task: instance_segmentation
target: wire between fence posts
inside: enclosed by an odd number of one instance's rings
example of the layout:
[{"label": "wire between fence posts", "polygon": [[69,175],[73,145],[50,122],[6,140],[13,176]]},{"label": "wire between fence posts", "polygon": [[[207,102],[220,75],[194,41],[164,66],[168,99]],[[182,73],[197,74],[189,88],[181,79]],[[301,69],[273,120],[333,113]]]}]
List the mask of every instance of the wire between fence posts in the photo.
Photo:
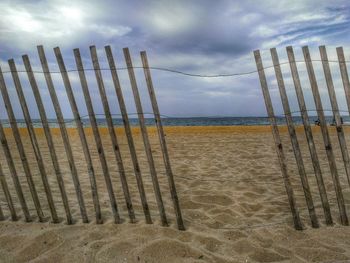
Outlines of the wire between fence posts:
[{"label": "wire between fence posts", "polygon": [[281,169],[283,179],[286,190],[289,203],[293,219],[295,230],[302,230],[303,228],[298,209],[296,203],[293,189],[287,171],[287,167],[284,153],[276,121],[273,108],[271,99],[268,87],[261,57],[259,50],[254,51],[254,55],[259,76],[261,86],[267,111],[269,118],[275,143],[276,150],[278,157]]},{"label": "wire between fence posts", "polygon": [[[161,71],[178,74],[190,77],[207,78],[212,78],[231,77],[249,75],[259,72],[257,70],[253,70],[249,71],[233,73],[206,74],[201,73],[195,74],[197,73],[191,73],[169,68],[159,67],[149,67],[150,70],[154,70]],[[129,69],[126,67],[119,67],[115,68],[118,71],[125,70]],[[146,67],[140,66],[133,66],[133,69],[143,69]],[[67,72],[77,72],[80,70],[74,69],[67,69]],[[44,73],[44,74],[48,71],[42,71],[36,70],[32,72],[35,73]],[[49,73],[54,74],[59,74],[62,72],[58,71],[52,71]],[[334,60],[326,60],[330,63],[338,63],[338,61]],[[289,64],[288,60],[287,62],[282,62],[279,64],[280,66]],[[273,65],[269,66],[266,66],[262,69],[270,69],[274,67]],[[100,68],[100,71],[108,71],[111,69],[107,68]],[[85,71],[94,71],[94,68],[85,68]],[[323,60],[318,59],[314,59],[311,61],[318,62],[322,62]],[[27,71],[25,70],[17,70],[18,73],[24,73]],[[304,61],[302,60],[297,60],[294,62],[299,63],[304,63]],[[6,70],[8,71],[3,71],[4,75],[6,73],[11,73],[11,70]],[[345,61],[344,59],[344,63],[350,63],[350,61]]]}]

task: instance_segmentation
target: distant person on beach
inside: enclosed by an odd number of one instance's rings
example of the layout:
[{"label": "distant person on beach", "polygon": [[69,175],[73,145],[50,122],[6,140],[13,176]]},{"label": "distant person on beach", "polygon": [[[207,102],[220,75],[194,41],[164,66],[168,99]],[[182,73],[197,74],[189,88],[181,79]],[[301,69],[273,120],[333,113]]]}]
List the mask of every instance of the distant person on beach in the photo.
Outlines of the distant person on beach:
[{"label": "distant person on beach", "polygon": [[[317,126],[320,126],[320,122],[321,123],[319,119],[318,118],[315,122],[316,127]],[[334,117],[333,118],[331,126],[336,126],[336,121]],[[341,116],[340,118],[341,124],[344,124],[343,118]]]}]

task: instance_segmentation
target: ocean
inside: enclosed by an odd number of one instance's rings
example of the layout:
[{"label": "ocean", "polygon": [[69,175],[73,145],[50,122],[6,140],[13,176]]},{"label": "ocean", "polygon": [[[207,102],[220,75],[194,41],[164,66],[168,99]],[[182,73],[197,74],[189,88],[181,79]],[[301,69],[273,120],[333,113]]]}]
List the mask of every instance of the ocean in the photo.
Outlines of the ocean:
[{"label": "ocean", "polygon": [[[162,122],[164,126],[242,126],[265,125],[270,125],[269,121],[267,117],[191,117],[183,118],[185,117],[177,118],[162,118]],[[76,127],[74,119],[65,119],[66,127]],[[116,127],[123,126],[122,118],[113,118],[113,122]],[[103,118],[98,118],[97,121],[99,126],[103,127],[107,126],[106,120]],[[33,119],[32,122],[34,127],[42,127],[41,119]],[[278,125],[285,125],[286,121],[284,117],[276,117]],[[49,119],[50,127],[59,127],[58,123],[56,119]],[[146,118],[146,125],[151,126],[155,126],[154,118]],[[302,124],[302,120],[300,116],[296,116],[292,118],[296,125]],[[138,126],[138,118],[129,118],[131,126]],[[83,118],[82,120],[84,127],[90,127],[90,122],[88,118]],[[26,127],[24,119],[18,119],[17,122],[19,127]],[[346,116],[342,116],[344,124],[350,124],[350,117]],[[315,116],[309,116],[310,122],[313,125],[318,118]],[[328,124],[333,124],[333,116],[327,116],[326,118]],[[10,127],[8,120],[0,120],[4,127]]]}]

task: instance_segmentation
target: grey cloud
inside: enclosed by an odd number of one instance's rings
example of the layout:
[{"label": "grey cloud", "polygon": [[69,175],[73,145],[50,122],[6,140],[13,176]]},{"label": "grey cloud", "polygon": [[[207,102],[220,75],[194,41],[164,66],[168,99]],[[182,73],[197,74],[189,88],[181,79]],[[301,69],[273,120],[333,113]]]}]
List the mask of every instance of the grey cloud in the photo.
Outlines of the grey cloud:
[{"label": "grey cloud", "polygon": [[[40,68],[35,45],[44,44],[50,63],[51,70],[58,70],[52,48],[56,46],[60,46],[68,68],[74,69],[75,65],[72,49],[79,46],[86,67],[91,67],[89,45],[94,44],[98,47],[102,66],[106,66],[103,48],[107,43],[112,46],[119,67],[125,66],[121,49],[126,46],[130,47],[135,65],[141,65],[138,51],[147,50],[151,66],[171,68],[190,72],[207,74],[255,71],[255,64],[251,52],[255,49],[267,49],[274,46],[278,47],[282,58],[285,59],[284,46],[289,45],[299,46],[308,44],[316,46],[321,44],[334,45],[346,45],[350,42],[349,25],[349,4],[345,1],[330,2],[317,0],[299,1],[255,1],[212,1],[208,0],[182,1],[114,1],[110,0],[98,1],[63,0],[45,1],[1,1],[0,6],[0,66],[5,69],[7,59],[14,57],[20,68],[22,54],[27,53],[30,57],[34,66]],[[266,115],[257,74],[219,79],[199,79],[164,72],[152,71],[162,113],[175,116],[226,115]],[[135,111],[126,71],[120,71],[121,80],[130,111]],[[60,75],[55,75],[55,81],[67,117],[71,117]],[[137,69],[141,93],[146,94],[142,71]],[[106,85],[111,99],[115,99],[108,73],[106,71]],[[278,100],[278,94],[273,82],[274,75],[269,73],[273,99]],[[91,92],[98,98],[94,76],[90,75],[89,80]],[[81,94],[79,81],[72,75],[72,81],[77,95]],[[271,65],[270,52],[266,52],[264,64]],[[44,95],[46,87],[45,83],[42,78],[39,83]],[[10,89],[14,87],[10,78],[6,79]],[[80,100],[80,110],[85,111],[84,102]],[[102,111],[100,104],[96,102],[96,112]],[[145,100],[145,110],[150,109],[149,101]],[[48,102],[49,116],[54,116]],[[276,102],[277,112],[281,112],[280,104]],[[0,111],[0,119],[7,115]],[[20,117],[20,107],[16,112]],[[4,107],[0,99],[0,108]],[[112,110],[117,113],[116,107]],[[26,91],[30,94],[30,88]]]}]

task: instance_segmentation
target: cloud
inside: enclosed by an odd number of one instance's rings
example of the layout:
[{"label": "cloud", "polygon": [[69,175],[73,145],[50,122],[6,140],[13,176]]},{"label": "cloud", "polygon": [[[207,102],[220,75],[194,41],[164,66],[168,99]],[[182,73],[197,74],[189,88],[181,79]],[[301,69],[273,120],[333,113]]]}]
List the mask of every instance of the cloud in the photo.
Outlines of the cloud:
[{"label": "cloud", "polygon": [[[317,46],[323,44],[334,46],[350,44],[350,5],[345,1],[330,2],[325,0],[279,1],[268,0],[261,4],[254,0],[242,1],[213,1],[209,0],[193,1],[159,1],[113,0],[94,1],[68,0],[34,1],[15,0],[0,2],[0,63],[2,68],[6,68],[6,59],[14,57],[21,68],[21,55],[25,53],[30,56],[33,66],[40,70],[40,63],[36,51],[36,45],[41,44],[45,46],[51,70],[57,70],[57,65],[52,50],[54,46],[60,46],[68,69],[75,69],[75,64],[72,49],[79,46],[86,68],[92,66],[88,47],[93,43],[98,47],[101,66],[107,67],[103,46],[108,44],[112,45],[118,66],[126,66],[121,48],[129,46],[136,66],[141,66],[138,50],[147,50],[150,64],[155,67],[164,67],[199,74],[226,74],[234,72],[248,72],[256,69],[251,50],[259,49],[268,50],[262,53],[265,65],[271,65],[271,59],[268,48],[277,47],[282,61],[286,61],[285,46],[294,44],[296,53],[302,61],[299,47],[303,45]],[[173,116],[228,115],[238,116],[245,115],[266,115],[257,74],[225,78],[195,78],[152,70],[153,78],[162,113]],[[120,77],[130,111],[135,111],[127,72],[120,71]],[[150,110],[142,70],[136,70],[141,93],[145,100],[145,111]],[[272,70],[268,71],[273,99],[280,99]],[[111,100],[116,100],[108,71],[104,73]],[[60,76],[55,74],[55,82],[62,99],[65,95]],[[91,90],[97,94],[93,72],[89,72],[89,83]],[[80,94],[79,80],[72,74],[75,90]],[[69,105],[63,100],[66,116],[70,116]],[[318,51],[316,47],[312,51],[313,57],[318,57]],[[39,86],[45,91],[45,83],[42,79]],[[278,102],[276,112],[283,111]],[[80,108],[84,110],[84,102],[80,100]],[[96,112],[102,110],[97,102]],[[303,82],[307,81],[302,70]],[[48,115],[55,117],[51,109]],[[11,89],[11,79],[7,79]],[[321,67],[317,73],[322,75]],[[308,95],[310,105],[312,98]]]},{"label": "cloud", "polygon": [[110,26],[93,24],[88,28],[95,32],[102,35],[103,37],[107,39],[110,38],[119,37],[123,36],[127,34],[133,30],[129,27],[125,26]]},{"label": "cloud", "polygon": [[81,39],[88,39],[91,34],[108,40],[109,39],[123,36],[131,32],[131,28],[124,25],[110,25],[100,20],[98,16],[93,10],[96,6],[86,5],[79,3],[70,3],[62,4],[62,1],[52,1],[50,2],[40,2],[28,4],[23,4],[4,3],[0,4],[1,11],[0,22],[0,39],[5,46],[16,47],[22,49],[27,49],[30,45],[34,46],[39,43],[43,43],[53,45],[63,43],[67,46],[79,43]]}]

